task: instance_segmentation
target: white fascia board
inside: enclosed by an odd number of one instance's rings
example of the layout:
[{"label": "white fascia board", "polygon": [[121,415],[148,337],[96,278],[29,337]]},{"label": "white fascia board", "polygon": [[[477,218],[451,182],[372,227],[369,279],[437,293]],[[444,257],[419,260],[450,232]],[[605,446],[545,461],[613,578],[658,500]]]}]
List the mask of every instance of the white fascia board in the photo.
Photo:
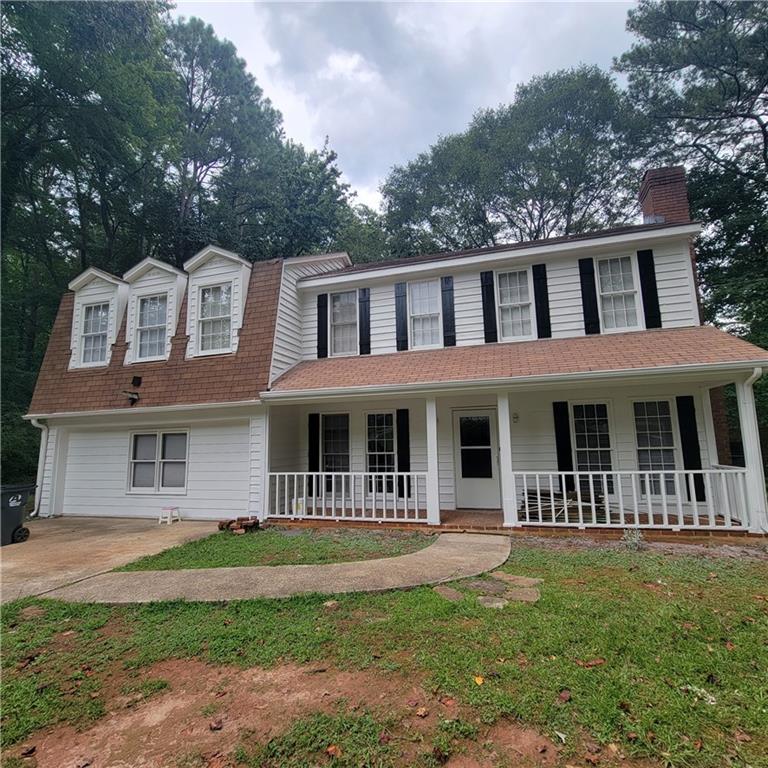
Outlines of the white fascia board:
[{"label": "white fascia board", "polygon": [[410,264],[407,258],[400,264],[339,274],[330,273],[302,278],[297,282],[300,289],[362,282],[413,274],[462,270],[505,261],[564,255],[590,250],[598,252],[626,245],[678,238],[686,238],[700,233],[702,226],[698,223],[605,236],[548,244],[545,240],[520,249],[511,244],[510,249],[472,255],[441,258]]},{"label": "white fascia board", "polygon": [[30,413],[23,416],[23,420],[44,419],[72,419],[84,417],[114,416],[118,415],[127,416],[132,414],[147,415],[188,411],[195,411],[211,409],[229,409],[263,405],[260,398],[249,400],[213,403],[179,404],[166,406],[136,407],[82,411],[47,413]]},{"label": "white fascia board", "polygon": [[508,377],[474,380],[459,380],[426,383],[366,386],[305,390],[270,391],[260,393],[263,402],[311,402],[319,400],[352,397],[361,397],[416,394],[421,395],[462,391],[528,389],[533,386],[555,388],[581,382],[587,383],[599,381],[630,380],[637,378],[666,377],[689,379],[695,377],[699,380],[702,374],[710,374],[726,384],[731,380],[727,374],[736,375],[745,371],[768,366],[768,359],[750,361],[686,365],[646,368],[593,371],[570,374],[549,374],[534,376]]},{"label": "white fascia board", "polygon": [[201,266],[211,258],[218,256],[225,258],[246,267],[250,270],[252,266],[251,262],[243,258],[238,254],[216,246],[208,245],[184,263],[183,267],[186,272],[191,273]]},{"label": "white fascia board", "polygon": [[152,269],[155,268],[173,275],[186,278],[185,273],[169,264],[158,260],[151,257],[147,257],[125,273],[122,279],[129,284],[135,281]]},{"label": "white fascia board", "polygon": [[90,267],[75,278],[68,284],[68,288],[73,291],[77,291],[82,288],[94,279],[101,279],[116,286],[125,285],[124,280],[104,271],[94,267]]},{"label": "white fascia board", "polygon": [[345,266],[351,266],[352,262],[347,252],[342,251],[324,254],[314,254],[290,257],[284,258],[284,263],[290,266],[298,264],[321,262],[340,262]]}]

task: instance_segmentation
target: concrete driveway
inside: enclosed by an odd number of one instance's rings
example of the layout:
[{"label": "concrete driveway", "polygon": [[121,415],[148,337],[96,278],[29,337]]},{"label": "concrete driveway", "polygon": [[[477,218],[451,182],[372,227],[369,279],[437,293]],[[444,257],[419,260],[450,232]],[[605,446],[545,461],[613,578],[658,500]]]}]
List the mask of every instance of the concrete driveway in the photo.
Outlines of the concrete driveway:
[{"label": "concrete driveway", "polygon": [[216,523],[184,521],[169,525],[158,525],[156,520],[119,518],[67,517],[33,520],[28,523],[31,533],[30,537],[25,543],[8,545],[0,548],[0,601],[5,602],[32,595],[42,595],[50,591],[110,570],[146,555],[154,554],[173,546],[208,535],[216,531]]}]

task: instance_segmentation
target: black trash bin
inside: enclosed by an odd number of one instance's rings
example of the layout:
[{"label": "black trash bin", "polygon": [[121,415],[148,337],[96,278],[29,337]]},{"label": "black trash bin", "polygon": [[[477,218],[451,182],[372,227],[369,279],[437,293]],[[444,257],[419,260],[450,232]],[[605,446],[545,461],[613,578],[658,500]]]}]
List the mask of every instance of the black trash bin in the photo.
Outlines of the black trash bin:
[{"label": "black trash bin", "polygon": [[29,496],[35,489],[35,484],[17,484],[15,485],[4,485],[0,486],[1,503],[0,536],[2,546],[13,543],[24,542],[29,536],[29,529],[23,526],[24,512]]}]

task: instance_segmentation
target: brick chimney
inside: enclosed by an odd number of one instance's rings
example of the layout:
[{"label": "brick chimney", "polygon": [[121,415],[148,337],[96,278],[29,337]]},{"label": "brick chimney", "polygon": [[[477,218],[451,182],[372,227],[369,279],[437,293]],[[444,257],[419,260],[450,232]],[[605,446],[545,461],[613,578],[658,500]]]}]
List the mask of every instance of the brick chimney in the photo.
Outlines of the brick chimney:
[{"label": "brick chimney", "polygon": [[643,178],[639,192],[639,200],[643,215],[643,223],[647,224],[656,223],[666,223],[670,224],[691,222],[685,173],[684,167],[678,166],[647,170]]}]

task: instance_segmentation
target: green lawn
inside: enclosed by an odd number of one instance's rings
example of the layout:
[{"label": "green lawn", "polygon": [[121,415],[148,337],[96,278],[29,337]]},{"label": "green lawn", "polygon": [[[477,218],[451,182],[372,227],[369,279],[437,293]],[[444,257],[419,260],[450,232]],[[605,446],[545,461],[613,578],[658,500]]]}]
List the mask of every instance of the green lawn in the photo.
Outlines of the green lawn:
[{"label": "green lawn", "polygon": [[416,551],[434,542],[434,537],[426,534],[404,531],[335,529],[331,530],[271,528],[243,535],[221,532],[164,551],[158,554],[144,557],[116,570],[129,571],[295,564],[316,564],[362,560],[401,555]]},{"label": "green lawn", "polygon": [[[502,610],[484,609],[460,581],[456,586],[466,592],[463,601],[447,602],[428,587],[373,595],[342,595],[336,612],[323,609],[324,596],[214,604],[169,603],[132,606],[93,606],[29,599],[8,605],[3,612],[2,738],[7,745],[19,741],[38,728],[60,721],[84,724],[104,715],[101,694],[105,676],[118,665],[138,669],[162,659],[196,657],[215,663],[271,666],[284,661],[326,663],[350,669],[379,668],[402,672],[404,681],[423,678],[429,691],[455,698],[476,723],[491,723],[502,717],[514,718],[555,738],[562,733],[566,751],[586,735],[600,744],[617,743],[628,756],[652,758],[662,765],[696,768],[768,766],[768,567],[765,563],[598,550],[550,550],[522,544],[514,547],[504,571],[544,578],[538,604],[511,604]],[[380,741],[381,725],[365,712],[318,715],[286,726],[285,735],[240,756],[245,764],[287,766],[327,762],[323,746],[338,737],[344,765],[398,765],[396,744]],[[64,630],[73,631],[65,645],[58,640]],[[164,695],[159,682],[147,694]],[[446,751],[453,736],[441,734]],[[559,700],[564,689],[570,690],[570,701]]]}]

